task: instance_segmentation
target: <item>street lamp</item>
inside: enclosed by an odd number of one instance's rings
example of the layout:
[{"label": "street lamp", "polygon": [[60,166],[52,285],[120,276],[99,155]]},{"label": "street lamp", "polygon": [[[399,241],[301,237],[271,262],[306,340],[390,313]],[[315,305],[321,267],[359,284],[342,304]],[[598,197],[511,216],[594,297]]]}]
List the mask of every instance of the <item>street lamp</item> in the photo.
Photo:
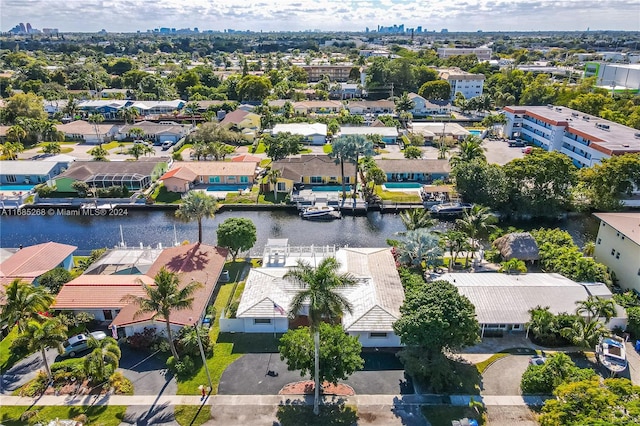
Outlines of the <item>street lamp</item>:
[{"label": "street lamp", "polygon": [[[197,339],[198,344],[203,363],[207,377],[209,385],[209,389],[211,390],[213,389],[212,382],[205,355],[201,339],[199,333],[198,326],[198,322],[200,321],[196,321],[194,324],[194,329],[196,333]],[[192,319],[190,316],[189,320],[191,321]]]}]

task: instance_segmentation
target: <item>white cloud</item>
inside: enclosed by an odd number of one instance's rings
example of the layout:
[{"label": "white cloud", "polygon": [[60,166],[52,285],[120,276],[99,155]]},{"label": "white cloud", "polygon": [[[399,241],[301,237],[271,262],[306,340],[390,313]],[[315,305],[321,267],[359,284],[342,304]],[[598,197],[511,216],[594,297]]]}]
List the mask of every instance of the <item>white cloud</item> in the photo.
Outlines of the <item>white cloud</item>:
[{"label": "white cloud", "polygon": [[0,21],[5,31],[20,22],[30,22],[35,28],[56,27],[63,31],[96,31],[103,28],[115,32],[131,32],[161,27],[210,29],[219,30],[228,28],[258,30],[298,30],[315,29],[356,31],[383,25],[403,24],[407,27],[421,26],[430,30],[447,28],[451,31],[499,30],[504,31],[531,30],[583,30],[587,28],[640,31],[640,6],[636,0],[622,0],[611,2],[587,0],[423,0],[418,2],[414,0],[325,0],[321,2],[309,2],[298,0],[278,0],[271,2],[263,0],[236,0],[232,1],[206,0],[1,0]]}]

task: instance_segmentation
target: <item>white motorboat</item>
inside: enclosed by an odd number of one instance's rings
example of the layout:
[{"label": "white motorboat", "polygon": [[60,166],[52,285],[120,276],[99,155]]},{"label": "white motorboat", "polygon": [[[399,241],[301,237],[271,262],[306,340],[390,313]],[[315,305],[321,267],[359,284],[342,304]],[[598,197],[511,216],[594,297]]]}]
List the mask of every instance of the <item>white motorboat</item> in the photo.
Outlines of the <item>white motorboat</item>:
[{"label": "white motorboat", "polygon": [[325,206],[312,206],[307,208],[302,211],[301,216],[303,219],[314,220],[331,220],[340,218],[340,212],[332,207],[324,205]]},{"label": "white motorboat", "polygon": [[623,339],[617,336],[603,337],[596,347],[596,354],[599,362],[612,373],[618,373],[624,371],[627,367],[627,361],[625,347],[625,343]]},{"label": "white motorboat", "polygon": [[444,215],[442,216],[451,215],[461,215],[463,212],[472,208],[472,204],[462,203],[444,203],[431,206],[430,210],[431,214],[436,215]]}]

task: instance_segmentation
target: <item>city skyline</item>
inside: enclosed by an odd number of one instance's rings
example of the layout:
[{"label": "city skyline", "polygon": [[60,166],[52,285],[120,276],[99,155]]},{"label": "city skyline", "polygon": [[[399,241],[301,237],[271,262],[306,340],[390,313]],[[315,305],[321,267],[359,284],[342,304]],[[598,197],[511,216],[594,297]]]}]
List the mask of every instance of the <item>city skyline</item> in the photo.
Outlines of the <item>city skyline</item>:
[{"label": "city skyline", "polygon": [[402,0],[326,0],[319,4],[306,4],[299,0],[279,0],[274,4],[261,0],[238,0],[229,3],[212,0],[158,0],[153,3],[136,0],[84,0],[80,2],[54,2],[50,0],[0,0],[2,31],[7,31],[22,22],[30,22],[34,28],[54,27],[63,32],[96,32],[104,29],[110,32],[135,32],[164,27],[222,31],[226,29],[261,31],[300,31],[311,30],[363,32],[367,26],[371,31],[380,26],[404,25],[406,29],[422,26],[425,31],[439,31],[444,27],[451,32],[498,31],[562,31],[613,30],[640,31],[640,6],[636,0],[623,0],[612,2],[561,0],[557,1],[495,0],[433,0],[422,2]]}]

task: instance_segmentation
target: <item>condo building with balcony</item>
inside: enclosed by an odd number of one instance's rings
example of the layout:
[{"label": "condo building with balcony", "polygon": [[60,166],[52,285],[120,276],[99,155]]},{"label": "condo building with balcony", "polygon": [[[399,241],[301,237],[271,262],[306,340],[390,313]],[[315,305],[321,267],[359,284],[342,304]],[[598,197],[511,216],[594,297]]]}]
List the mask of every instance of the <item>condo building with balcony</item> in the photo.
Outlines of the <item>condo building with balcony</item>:
[{"label": "condo building with balcony", "polygon": [[525,141],[548,151],[558,151],[570,157],[576,168],[590,167],[601,162],[600,160],[627,153],[640,153],[640,131],[617,123],[565,107],[549,105],[545,106],[506,106],[504,110],[507,121],[504,134],[511,139],[520,138]]}]

